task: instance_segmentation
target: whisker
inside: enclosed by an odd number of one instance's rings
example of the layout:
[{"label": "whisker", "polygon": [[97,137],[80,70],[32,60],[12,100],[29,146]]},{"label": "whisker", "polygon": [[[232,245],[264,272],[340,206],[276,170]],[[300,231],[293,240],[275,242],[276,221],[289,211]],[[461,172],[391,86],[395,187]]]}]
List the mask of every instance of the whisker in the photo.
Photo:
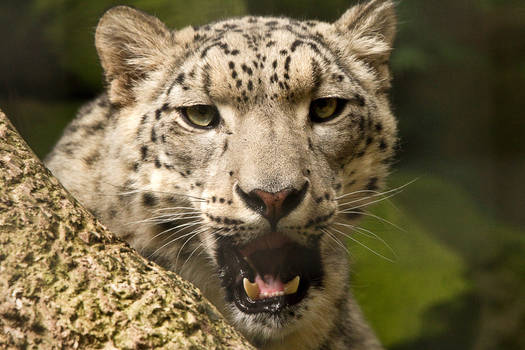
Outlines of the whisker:
[{"label": "whisker", "polygon": [[[176,192],[172,192],[153,190],[148,190],[134,189],[128,191],[118,192],[117,191],[115,195],[122,195],[138,193],[142,192],[157,193],[166,194],[174,196],[178,196],[190,198],[195,199],[202,202],[207,200],[204,198],[199,197],[185,194]],[[123,187],[121,186],[112,184],[107,182],[102,182],[104,183],[115,188],[120,189]],[[111,195],[106,193],[105,195]]]},{"label": "whisker", "polygon": [[[397,259],[398,257],[393,248],[383,239],[379,236],[373,232],[367,229],[360,227],[352,225],[337,222],[333,223],[339,225],[353,229],[355,232],[377,240],[384,244],[390,251],[395,257]],[[348,234],[342,233],[348,238],[350,238]]]},{"label": "whisker", "polygon": [[185,214],[175,215],[168,215],[158,216],[142,220],[135,221],[127,223],[127,225],[145,223],[165,223],[178,220],[185,219],[201,218],[203,216],[199,215],[193,215],[195,213],[183,213]]},{"label": "whisker", "polygon": [[326,229],[322,229],[320,230],[326,234],[341,247],[346,251],[349,256],[350,254],[350,253],[348,249],[343,243],[338,240],[334,234],[330,232]]},{"label": "whisker", "polygon": [[379,194],[382,192],[371,190],[359,190],[351,192],[344,194],[343,194],[334,198],[336,200],[342,199],[342,198],[357,194],[362,193],[370,193]]},{"label": "whisker", "polygon": [[[186,227],[188,227],[194,226],[202,223],[202,221],[191,223],[180,225],[185,227],[182,227],[178,226],[164,231],[154,236],[150,241],[161,235],[174,229],[179,229],[171,234],[171,237],[172,236],[179,232]],[[176,241],[185,237],[192,234],[194,231],[189,232],[191,233],[187,233],[177,237],[173,239],[156,249],[148,258],[149,259],[162,249]]]},{"label": "whisker", "polygon": [[[389,195],[390,196],[383,197],[379,199],[375,200],[349,208],[344,209],[341,211],[339,212],[343,213],[346,210],[354,210],[363,207],[365,207],[372,204],[383,201],[399,194],[403,191],[401,190],[399,190],[399,191]],[[347,203],[350,204],[351,202]]]},{"label": "whisker", "polygon": [[[177,266],[179,258],[180,255],[187,243],[192,239],[202,233],[209,229],[210,228],[204,227],[199,230],[195,231],[192,231],[193,234],[188,238],[187,238],[183,244],[179,249],[175,260],[175,266]],[[178,271],[179,275],[182,270],[182,268],[179,268]]]},{"label": "whisker", "polygon": [[176,206],[178,207],[166,207],[160,208],[153,210],[153,212],[157,212],[172,211],[170,210],[176,211],[181,210],[184,212],[188,211],[186,210],[198,211],[196,208],[192,207]]},{"label": "whisker", "polygon": [[393,262],[395,262],[393,260],[381,254],[370,248],[358,240],[353,237],[352,237],[349,235],[345,235],[345,233],[335,228],[332,228],[332,229],[345,236],[349,239],[355,242],[376,255],[383,258],[388,261]]},{"label": "whisker", "polygon": [[338,199],[352,195],[359,193],[371,192],[375,194],[348,202],[340,204],[340,205],[344,205],[348,204],[353,203],[356,201],[367,199],[374,197],[386,195],[393,192],[402,190],[403,189],[418,180],[420,178],[416,178],[402,185],[392,189],[385,191],[381,192],[370,190],[363,190],[355,191],[335,198]]},{"label": "whisker", "polygon": [[[209,248],[209,244],[207,247],[204,247],[204,243],[206,242],[201,242],[191,253],[186,259],[182,266],[181,265],[180,271],[182,272],[187,262],[189,262],[189,261],[193,255],[198,249],[202,247],[203,249],[205,248]],[[222,228],[214,232],[214,235],[223,231],[224,229]],[[220,237],[216,237],[212,243],[214,243],[218,241]]]},{"label": "whisker", "polygon": [[368,216],[375,218],[383,222],[391,225],[397,229],[403,232],[407,233],[407,231],[399,226],[386,219],[374,214],[362,211],[343,210],[336,213],[339,214],[356,214]]},{"label": "whisker", "polygon": [[136,189],[132,190],[120,192],[117,192],[117,195],[127,195],[131,194],[147,192],[150,193],[155,193],[164,194],[172,196],[179,196],[183,197],[190,198],[197,202],[203,202],[207,201],[203,198],[198,197],[180,193],[164,191],[154,190],[147,190]]}]

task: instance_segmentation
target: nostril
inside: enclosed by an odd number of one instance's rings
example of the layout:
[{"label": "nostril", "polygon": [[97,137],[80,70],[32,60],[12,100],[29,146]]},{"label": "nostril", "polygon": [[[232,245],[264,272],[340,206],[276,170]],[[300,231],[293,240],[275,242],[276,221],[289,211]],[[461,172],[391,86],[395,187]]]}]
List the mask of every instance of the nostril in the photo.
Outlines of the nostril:
[{"label": "nostril", "polygon": [[258,189],[254,190],[249,193],[247,193],[241,189],[237,184],[236,191],[241,198],[249,208],[260,214],[268,220],[274,229],[278,221],[294,210],[303,200],[308,188],[308,182],[306,182],[300,190],[292,189],[287,188],[277,192],[268,192]]},{"label": "nostril", "polygon": [[236,189],[237,193],[247,206],[254,211],[264,216],[264,215],[266,211],[266,206],[263,200],[252,191],[249,193],[247,193],[240,188],[237,184]]},{"label": "nostril", "polygon": [[281,213],[281,218],[287,215],[297,207],[303,200],[306,194],[310,182],[305,182],[302,188],[298,191],[294,189],[288,195],[284,200],[282,204]]}]

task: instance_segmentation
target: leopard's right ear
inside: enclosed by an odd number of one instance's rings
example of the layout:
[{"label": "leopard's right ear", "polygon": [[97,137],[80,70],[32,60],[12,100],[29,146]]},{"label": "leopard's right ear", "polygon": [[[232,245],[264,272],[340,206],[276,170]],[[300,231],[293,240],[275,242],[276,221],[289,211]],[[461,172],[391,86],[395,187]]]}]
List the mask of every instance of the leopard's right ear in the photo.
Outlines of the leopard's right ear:
[{"label": "leopard's right ear", "polygon": [[126,6],[118,6],[107,11],[100,20],[96,29],[95,40],[96,48],[107,80],[110,100],[114,105],[125,105],[131,103],[136,99],[133,89],[153,71],[158,70],[160,66],[173,59],[176,49],[174,37],[164,24],[157,18]]}]

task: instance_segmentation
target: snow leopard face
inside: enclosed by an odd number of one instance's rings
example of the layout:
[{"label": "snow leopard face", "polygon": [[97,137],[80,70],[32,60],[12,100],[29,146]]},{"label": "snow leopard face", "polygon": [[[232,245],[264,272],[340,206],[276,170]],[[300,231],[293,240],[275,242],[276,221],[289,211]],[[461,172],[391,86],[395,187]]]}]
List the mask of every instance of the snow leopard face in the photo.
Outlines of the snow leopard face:
[{"label": "snow leopard face", "polygon": [[[157,19],[127,7],[112,8],[102,18],[96,31],[96,44],[108,82],[108,107],[97,104],[104,126],[94,144],[104,152],[94,163],[86,164],[84,156],[76,156],[81,177],[97,178],[97,190],[112,190],[106,184],[121,186],[126,194],[118,202],[87,194],[90,190],[70,184],[71,189],[113,229],[145,254],[172,268],[197,285],[255,344],[269,344],[308,328],[314,337],[332,326],[342,303],[348,298],[348,267],[341,223],[341,199],[356,203],[353,213],[359,216],[359,201],[383,185],[396,140],[396,124],[387,100],[390,77],[387,66],[394,33],[395,21],[391,1],[374,1],[349,9],[337,22],[297,21],[286,18],[248,17],[223,21],[200,27],[170,31]],[[60,142],[50,161],[50,168],[60,157]],[[130,218],[142,222],[133,230],[128,226]],[[82,149],[92,148],[87,140]]]}]

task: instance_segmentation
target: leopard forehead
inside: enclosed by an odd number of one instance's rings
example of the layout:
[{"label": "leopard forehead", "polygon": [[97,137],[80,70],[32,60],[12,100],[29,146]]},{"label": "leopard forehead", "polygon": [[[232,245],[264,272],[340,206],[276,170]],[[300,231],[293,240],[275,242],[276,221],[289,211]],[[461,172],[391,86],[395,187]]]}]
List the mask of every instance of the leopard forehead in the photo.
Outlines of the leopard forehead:
[{"label": "leopard forehead", "polygon": [[[285,18],[245,17],[204,26],[196,29],[191,42],[187,43],[186,54],[183,61],[178,61],[174,80],[169,83],[168,94],[173,94],[177,104],[192,103],[196,101],[233,104],[238,110],[245,111],[255,104],[267,104],[274,105],[280,102],[296,103],[302,99],[335,96],[343,98],[351,98],[362,95],[366,85],[361,80],[370,80],[370,74],[366,67],[343,57],[342,50],[334,41],[338,34],[332,25],[323,22],[311,21],[301,22]],[[353,68],[358,68],[359,74],[352,72]]]}]

